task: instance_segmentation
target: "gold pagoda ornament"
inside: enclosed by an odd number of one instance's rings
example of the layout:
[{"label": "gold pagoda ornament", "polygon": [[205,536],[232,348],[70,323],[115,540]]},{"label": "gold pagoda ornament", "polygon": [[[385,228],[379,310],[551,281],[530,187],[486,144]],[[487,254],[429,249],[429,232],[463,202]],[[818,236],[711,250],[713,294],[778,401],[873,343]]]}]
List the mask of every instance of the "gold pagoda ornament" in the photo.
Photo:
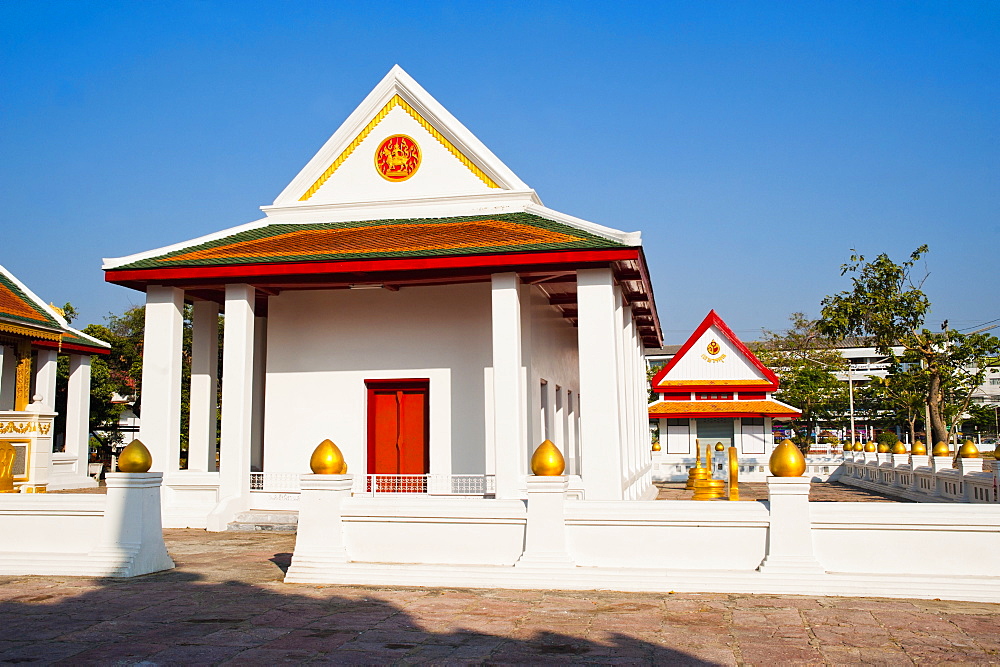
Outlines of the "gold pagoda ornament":
[{"label": "gold pagoda ornament", "polygon": [[341,451],[330,439],[325,439],[316,447],[310,458],[310,468],[314,474],[324,474],[329,475],[342,474],[346,474],[347,470],[347,464]]},{"label": "gold pagoda ornament", "polygon": [[688,490],[693,490],[695,482],[707,479],[708,475],[708,470],[701,465],[700,450],[700,446],[696,444],[696,459],[695,466],[689,470],[689,474],[685,489]]},{"label": "gold pagoda ornament", "polygon": [[933,456],[949,456],[951,453],[947,444],[947,443],[940,441],[934,445],[932,452]]},{"label": "gold pagoda ornament", "polygon": [[863,446],[863,451],[871,453],[877,451],[876,444],[872,441],[870,441]]},{"label": "gold pagoda ornament", "polygon": [[790,440],[785,438],[773,451],[769,460],[769,469],[772,475],[778,477],[797,477],[802,476],[806,469],[806,462],[801,450]]},{"label": "gold pagoda ornament", "polygon": [[557,476],[562,475],[565,469],[565,461],[563,456],[557,447],[549,440],[547,439],[540,444],[531,457],[530,465],[532,473],[537,476]]},{"label": "gold pagoda ornament", "polygon": [[715,451],[720,452],[724,451],[725,449],[723,443],[719,442],[715,444]]},{"label": "gold pagoda ornament", "polygon": [[134,439],[120,453],[118,459],[118,468],[120,472],[129,473],[144,473],[150,470],[152,463],[152,458],[151,454],[144,444],[139,439]]},{"label": "gold pagoda ornament", "polygon": [[891,448],[891,453],[897,455],[906,454],[907,452],[906,447],[901,441],[897,441]]},{"label": "gold pagoda ornament", "polygon": [[993,453],[994,458],[998,460],[1000,460],[1000,444],[998,444],[995,449]]},{"label": "gold pagoda ornament", "polygon": [[651,446],[651,450],[655,452],[661,451],[661,446],[659,442],[658,441],[654,441]]},{"label": "gold pagoda ornament", "polygon": [[911,454],[916,455],[927,455],[927,448],[920,440],[916,440],[913,445],[911,450]]},{"label": "gold pagoda ornament", "polygon": [[977,446],[970,440],[966,440],[959,449],[958,454],[959,458],[980,458],[981,454]]},{"label": "gold pagoda ornament", "polygon": [[726,493],[726,482],[723,480],[718,480],[711,477],[713,465],[712,452],[712,445],[706,443],[705,452],[705,459],[706,467],[702,469],[705,475],[703,478],[697,479],[693,482],[693,487],[694,493],[692,497],[693,500],[711,500],[720,499],[724,497]]},{"label": "gold pagoda ornament", "polygon": [[889,453],[891,449],[889,445],[885,442],[877,443],[877,453]]}]

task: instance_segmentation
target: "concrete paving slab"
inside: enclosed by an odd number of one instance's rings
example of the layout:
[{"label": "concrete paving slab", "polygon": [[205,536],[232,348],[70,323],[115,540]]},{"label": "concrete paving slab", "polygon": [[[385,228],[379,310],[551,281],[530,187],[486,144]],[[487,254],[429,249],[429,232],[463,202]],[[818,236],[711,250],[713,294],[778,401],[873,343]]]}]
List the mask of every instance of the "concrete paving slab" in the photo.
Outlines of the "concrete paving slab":
[{"label": "concrete paving slab", "polygon": [[164,535],[177,569],[126,581],[56,577],[0,577],[0,663],[35,662],[46,664],[265,664],[317,662],[343,664],[465,664],[546,663],[638,665],[661,664],[700,665],[974,663],[1000,663],[1000,605],[964,602],[732,594],[637,594],[596,591],[467,590],[282,584],[294,545],[294,534],[209,533],[193,530],[167,530]]}]

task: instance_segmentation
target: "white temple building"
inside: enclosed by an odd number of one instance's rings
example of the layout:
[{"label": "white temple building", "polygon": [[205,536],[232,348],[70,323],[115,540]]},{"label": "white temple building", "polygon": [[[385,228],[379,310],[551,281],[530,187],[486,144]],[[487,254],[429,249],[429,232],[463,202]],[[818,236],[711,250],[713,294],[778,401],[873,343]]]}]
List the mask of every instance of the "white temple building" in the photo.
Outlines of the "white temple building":
[{"label": "white temple building", "polygon": [[[154,471],[164,471],[164,524],[224,530],[239,512],[249,509],[295,509],[299,474],[309,471],[310,452],[327,437],[339,446],[357,480],[356,494],[383,492],[523,498],[531,453],[545,438],[554,442],[566,457],[572,497],[599,500],[653,498],[643,350],[663,343],[639,233],[615,230],[546,208],[536,193],[397,65],[382,80],[256,221],[162,248],[104,262],[107,280],[147,294],[140,437],[153,454]],[[194,305],[188,469],[180,470],[183,307]],[[218,314],[225,314],[220,418],[216,424]]]}]

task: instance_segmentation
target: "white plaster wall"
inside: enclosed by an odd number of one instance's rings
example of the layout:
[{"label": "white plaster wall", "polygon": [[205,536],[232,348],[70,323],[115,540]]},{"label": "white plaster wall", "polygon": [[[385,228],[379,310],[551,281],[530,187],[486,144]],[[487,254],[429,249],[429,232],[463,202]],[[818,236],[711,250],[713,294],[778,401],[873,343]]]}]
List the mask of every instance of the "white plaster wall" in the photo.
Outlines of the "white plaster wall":
[{"label": "white plaster wall", "polygon": [[489,282],[448,286],[404,288],[397,292],[385,290],[327,290],[286,292],[269,299],[264,432],[264,470],[270,472],[309,472],[308,461],[314,447],[326,437],[334,441],[344,453],[351,473],[366,473],[367,430],[365,379],[430,378],[430,464],[432,473],[483,473],[486,431],[484,378],[491,364],[491,298]]},{"label": "white plaster wall", "polygon": [[[521,295],[529,297],[521,315],[530,317],[530,325],[524,327],[526,334],[522,340],[526,353],[528,392],[528,445],[532,452],[544,439],[544,426],[541,420],[541,379],[561,388],[564,401],[567,388],[573,392],[574,409],[576,409],[579,386],[579,361],[577,331],[562,315],[559,309],[550,305],[544,294],[536,287],[529,287]],[[568,450],[560,429],[553,429],[555,437],[553,441],[565,456]],[[554,400],[550,407],[554,415],[555,405]]]},{"label": "white plaster wall", "polygon": [[34,494],[27,496],[20,494],[0,494],[0,534],[7,536],[10,542],[0,546],[0,553],[87,553],[95,547],[100,539],[107,499],[106,495],[88,494],[62,494],[58,495]]},{"label": "white plaster wall", "polygon": [[995,556],[1000,545],[1000,507],[974,504],[953,505],[944,503],[918,504],[842,503],[810,503],[813,542],[817,558],[827,571],[920,575],[996,576]]},{"label": "white plaster wall", "polygon": [[356,497],[345,501],[342,507],[345,545],[352,560],[371,562],[512,565],[521,554],[524,542],[526,512],[524,503],[516,500],[405,498],[391,501]]}]

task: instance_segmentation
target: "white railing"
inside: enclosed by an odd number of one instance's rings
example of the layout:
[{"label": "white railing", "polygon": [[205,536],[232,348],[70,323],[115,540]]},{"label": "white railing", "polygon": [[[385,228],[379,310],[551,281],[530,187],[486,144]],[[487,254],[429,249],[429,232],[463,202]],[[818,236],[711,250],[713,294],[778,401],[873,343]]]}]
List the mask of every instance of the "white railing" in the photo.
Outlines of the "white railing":
[{"label": "white railing", "polygon": [[300,492],[299,478],[300,474],[296,473],[257,472],[250,472],[250,490],[255,491],[264,492],[287,493],[291,492],[296,493]]},{"label": "white railing", "polygon": [[[433,474],[425,475],[355,475],[352,491],[353,495],[414,494],[421,494],[443,496],[491,496],[495,494],[495,475],[463,475]],[[250,492],[281,493],[300,493],[300,473],[250,472]]]},{"label": "white railing", "polygon": [[944,462],[934,463],[933,457],[850,452],[845,455],[844,472],[838,480],[843,483],[923,502],[1000,503],[998,488],[1000,482],[994,461],[979,459],[961,459],[957,462],[944,457]]},{"label": "white railing", "polygon": [[444,496],[491,496],[495,494],[495,476],[467,474],[463,475],[437,474],[413,475],[371,475],[355,475],[352,493],[356,495],[409,494],[420,494]]}]

